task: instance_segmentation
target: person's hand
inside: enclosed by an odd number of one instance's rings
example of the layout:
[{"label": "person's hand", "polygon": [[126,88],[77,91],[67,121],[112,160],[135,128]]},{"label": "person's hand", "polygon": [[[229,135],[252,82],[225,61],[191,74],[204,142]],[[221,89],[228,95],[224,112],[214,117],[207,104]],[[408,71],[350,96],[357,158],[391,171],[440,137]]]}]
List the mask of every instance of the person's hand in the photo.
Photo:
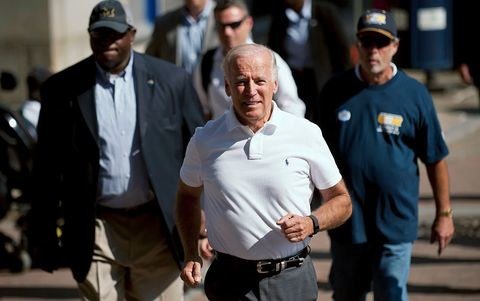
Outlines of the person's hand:
[{"label": "person's hand", "polygon": [[195,287],[199,285],[201,281],[202,277],[201,269],[203,264],[203,263],[202,259],[198,256],[188,261],[187,261],[180,274],[181,279],[182,279],[187,286],[191,287]]},{"label": "person's hand", "polygon": [[301,216],[289,213],[277,221],[277,223],[281,228],[286,238],[291,242],[298,242],[302,241],[311,234],[313,233],[313,223],[311,219],[307,216]]},{"label": "person's hand", "polygon": [[209,243],[208,238],[206,237],[204,238],[199,239],[199,248],[200,256],[205,260],[212,260],[213,256],[214,256],[213,249]]},{"label": "person's hand", "polygon": [[460,64],[458,68],[458,71],[464,83],[469,84],[469,85],[473,83],[473,80],[470,73],[470,70],[467,64]]},{"label": "person's hand", "polygon": [[453,237],[454,231],[454,227],[453,218],[450,216],[439,216],[435,218],[435,219],[432,225],[431,232],[430,243],[435,243],[433,242],[438,241],[438,254],[439,256],[442,252],[450,242]]}]

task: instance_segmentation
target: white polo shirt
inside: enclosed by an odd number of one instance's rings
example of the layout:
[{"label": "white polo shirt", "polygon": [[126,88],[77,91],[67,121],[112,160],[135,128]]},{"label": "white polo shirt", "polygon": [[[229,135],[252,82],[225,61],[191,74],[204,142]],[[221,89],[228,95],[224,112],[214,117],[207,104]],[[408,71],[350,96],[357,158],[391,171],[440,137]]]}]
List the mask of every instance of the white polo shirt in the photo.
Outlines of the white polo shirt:
[{"label": "white polo shirt", "polygon": [[239,123],[232,108],[219,118],[208,122],[204,127],[198,128],[189,143],[180,174],[182,181],[189,186],[196,187],[203,186],[203,207],[205,211],[209,242],[215,250],[242,258],[255,260],[281,258],[289,256],[303,249],[309,242],[308,238],[302,242],[292,243],[286,239],[276,221],[289,212],[305,216],[310,214],[310,203],[314,187],[325,189],[333,186],[341,180],[341,176],[332,156],[318,126],[304,119],[282,111],[275,104],[270,120],[256,133]]}]

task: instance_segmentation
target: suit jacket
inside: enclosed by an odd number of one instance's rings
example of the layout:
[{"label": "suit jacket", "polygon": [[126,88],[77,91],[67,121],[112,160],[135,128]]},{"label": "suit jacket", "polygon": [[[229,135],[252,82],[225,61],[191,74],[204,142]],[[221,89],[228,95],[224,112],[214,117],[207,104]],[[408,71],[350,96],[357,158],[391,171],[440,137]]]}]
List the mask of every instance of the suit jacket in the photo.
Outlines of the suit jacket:
[{"label": "suit jacket", "polygon": [[[99,166],[99,140],[95,104],[96,65],[92,56],[52,76],[44,85],[42,91],[42,106],[38,128],[38,141],[34,169],[36,189],[36,196],[33,202],[33,227],[39,253],[43,255],[39,264],[45,269],[50,271],[56,268],[59,248],[55,230],[58,217],[62,218],[64,222],[61,242],[66,256],[66,264],[70,266],[75,279],[80,282],[84,280],[91,265],[95,235],[96,198]],[[182,249],[175,237],[174,208],[180,167],[183,159],[186,138],[184,134],[191,135],[196,127],[204,124],[200,105],[189,76],[184,70],[164,61],[145,55],[134,53],[133,72],[137,104],[137,124],[139,128],[141,147],[150,183],[161,208],[161,215],[170,234],[170,245],[179,265],[182,259]]]},{"label": "suit jacket", "polygon": [[[474,85],[478,88],[480,88],[480,47],[472,37],[476,35],[477,28],[478,24],[476,19],[480,6],[480,2],[476,1],[460,0],[452,1],[453,11],[453,48],[454,62],[456,66],[463,63],[467,64]],[[434,47],[438,47],[436,44]]]},{"label": "suit jacket", "polygon": [[[313,61],[318,93],[320,92],[326,81],[335,73],[346,70],[350,66],[349,45],[347,37],[338,13],[333,5],[325,2],[312,1],[312,15],[309,27],[309,36],[308,41]],[[284,48],[289,21],[285,13],[286,8],[285,1],[282,1],[282,5],[275,6],[272,16],[272,20],[268,37],[268,46],[279,54],[288,63],[288,56],[285,47]]]},{"label": "suit jacket", "polygon": [[[178,66],[182,66],[182,46],[179,38],[178,32],[183,22],[185,6],[183,6],[158,17],[157,17],[151,38],[145,52],[150,55],[166,60],[175,64]],[[212,11],[208,18],[206,30],[201,53],[205,53],[208,49],[219,46],[218,36],[215,30],[215,19]]]}]

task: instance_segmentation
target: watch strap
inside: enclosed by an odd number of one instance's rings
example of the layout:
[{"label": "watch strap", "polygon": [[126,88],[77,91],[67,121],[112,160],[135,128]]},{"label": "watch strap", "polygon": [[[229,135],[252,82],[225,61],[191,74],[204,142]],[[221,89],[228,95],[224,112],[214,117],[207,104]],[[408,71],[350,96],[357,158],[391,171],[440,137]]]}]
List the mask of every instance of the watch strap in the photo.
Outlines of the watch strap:
[{"label": "watch strap", "polygon": [[320,229],[318,220],[316,216],[312,214],[312,215],[307,216],[312,220],[313,226],[313,234],[312,234],[308,236],[312,237],[319,232],[320,232]]},{"label": "watch strap", "polygon": [[453,217],[453,209],[451,208],[448,210],[439,212],[437,215],[439,217]]}]

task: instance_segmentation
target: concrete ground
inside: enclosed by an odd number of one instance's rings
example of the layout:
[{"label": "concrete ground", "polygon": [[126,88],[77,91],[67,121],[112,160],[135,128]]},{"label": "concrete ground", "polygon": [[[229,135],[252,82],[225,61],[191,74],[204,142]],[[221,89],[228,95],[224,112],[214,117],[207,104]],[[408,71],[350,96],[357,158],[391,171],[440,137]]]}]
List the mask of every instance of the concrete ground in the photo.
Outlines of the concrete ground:
[{"label": "concrete ground", "polygon": [[[451,179],[451,194],[457,232],[453,242],[439,258],[436,253],[436,247],[428,242],[429,229],[434,215],[434,209],[431,191],[423,167],[422,169],[419,238],[415,243],[409,280],[409,296],[411,301],[469,301],[480,300],[480,173],[480,121],[479,100],[474,88],[462,86],[456,74],[448,72],[438,74],[435,83],[438,89],[432,92],[443,130],[451,152],[447,160]],[[0,271],[0,301],[79,300],[74,283],[69,271],[64,269],[52,274],[32,270],[22,274],[11,274],[5,271]],[[330,263],[328,238],[324,232],[313,238],[311,255],[314,260],[318,278],[319,296],[318,300],[331,300],[331,293],[327,279]],[[185,301],[200,301],[207,300],[200,288],[187,291]],[[423,81],[422,72],[409,71],[415,77]],[[369,300],[374,299],[369,295]]]}]

